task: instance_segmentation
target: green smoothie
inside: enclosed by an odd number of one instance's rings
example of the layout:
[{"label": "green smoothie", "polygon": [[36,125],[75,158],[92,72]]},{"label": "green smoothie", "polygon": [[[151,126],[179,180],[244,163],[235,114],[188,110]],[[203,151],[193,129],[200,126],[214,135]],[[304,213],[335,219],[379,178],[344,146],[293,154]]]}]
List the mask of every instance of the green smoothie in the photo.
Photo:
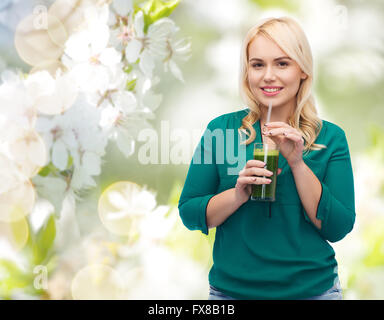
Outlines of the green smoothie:
[{"label": "green smoothie", "polygon": [[[274,173],[271,177],[265,176],[272,181],[270,184],[265,184],[264,191],[263,195],[263,185],[259,185],[253,184],[252,189],[251,200],[266,201],[275,201],[275,194],[277,178],[278,162],[279,154],[279,150],[274,149],[268,150],[267,155],[267,162],[266,160],[267,165],[266,169]],[[264,162],[264,149],[254,149],[254,159]]]}]

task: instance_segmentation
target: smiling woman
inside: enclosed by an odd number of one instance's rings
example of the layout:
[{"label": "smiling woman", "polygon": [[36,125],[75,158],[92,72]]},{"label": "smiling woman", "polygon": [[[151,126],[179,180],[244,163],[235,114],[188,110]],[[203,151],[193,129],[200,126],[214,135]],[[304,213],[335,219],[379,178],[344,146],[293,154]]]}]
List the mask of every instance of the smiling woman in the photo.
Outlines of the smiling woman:
[{"label": "smiling woman", "polygon": [[[249,47],[249,52],[250,56],[254,56],[262,48],[268,52],[270,56],[264,60],[259,58],[251,58],[250,60],[251,68],[249,68],[249,85],[252,92],[258,99],[260,102],[264,100],[261,94],[268,96],[278,96],[280,100],[284,99],[293,109],[295,102],[295,97],[300,83],[299,80],[307,77],[305,73],[301,71],[297,63],[288,57],[282,56],[275,58],[273,57],[280,55],[281,50],[274,42],[259,34],[252,42]],[[273,104],[275,108],[279,106],[279,102],[275,99]],[[284,91],[282,94],[278,95],[283,89]]]},{"label": "smiling woman", "polygon": [[[259,106],[263,109],[263,115],[270,100],[265,97],[276,97],[270,101],[275,109],[273,113],[275,120],[281,119],[284,121],[293,113],[296,106],[296,96],[302,80],[304,80],[308,77],[301,69],[297,62],[286,56],[280,47],[269,37],[261,33],[252,40],[248,47],[248,54],[250,57],[261,56],[264,58],[251,58],[250,61],[257,60],[257,63],[251,62],[248,68],[248,86],[253,95],[254,99],[259,102]],[[262,122],[265,123],[265,116]]]},{"label": "smiling woman", "polygon": [[[179,210],[183,223],[191,230],[200,230],[207,235],[210,228],[216,227],[215,241],[213,251],[214,263],[209,273],[210,299],[342,299],[334,250],[329,243],[339,241],[352,230],[355,218],[354,191],[353,175],[347,140],[344,132],[339,126],[318,117],[312,94],[312,56],[308,42],[301,27],[290,17],[264,19],[249,31],[245,38],[242,50],[240,88],[247,105],[245,109],[222,115],[210,121],[193,157],[179,202]],[[250,197],[253,185],[264,185],[271,182],[269,178],[275,173],[269,171],[268,160],[254,160],[253,143],[272,142],[278,146],[279,153],[275,200],[269,202],[253,201]],[[231,176],[228,169],[235,169],[229,156],[232,152],[246,155],[246,164]],[[227,134],[221,139],[205,140],[210,131],[234,132],[234,138]],[[201,154],[215,162],[197,162],[194,157]],[[218,147],[226,150],[223,160],[216,151]],[[247,141],[241,141],[244,132],[249,135]],[[237,143],[226,144],[231,139]],[[266,123],[270,111],[270,121]]]},{"label": "smiling woman", "polygon": [[266,122],[267,107],[271,99],[273,108],[271,121],[284,121],[301,133],[306,143],[304,147],[304,151],[317,150],[325,147],[314,143],[322,127],[322,123],[317,113],[312,92],[313,68],[312,53],[307,39],[303,31],[296,21],[286,16],[276,19],[271,18],[262,20],[249,30],[244,40],[241,53],[240,94],[251,110],[243,120],[240,129],[249,130],[245,133],[250,137],[245,141],[247,145],[253,141],[255,137],[254,123],[260,119],[262,124]]}]

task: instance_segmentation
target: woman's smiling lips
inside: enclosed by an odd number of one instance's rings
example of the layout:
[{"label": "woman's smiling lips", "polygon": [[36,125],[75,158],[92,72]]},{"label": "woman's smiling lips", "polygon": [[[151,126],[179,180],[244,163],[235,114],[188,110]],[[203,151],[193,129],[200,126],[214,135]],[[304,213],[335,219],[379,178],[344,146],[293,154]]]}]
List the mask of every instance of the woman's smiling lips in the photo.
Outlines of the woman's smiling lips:
[{"label": "woman's smiling lips", "polygon": [[283,88],[284,87],[269,86],[265,86],[260,88],[265,95],[268,96],[274,96],[278,94]]}]

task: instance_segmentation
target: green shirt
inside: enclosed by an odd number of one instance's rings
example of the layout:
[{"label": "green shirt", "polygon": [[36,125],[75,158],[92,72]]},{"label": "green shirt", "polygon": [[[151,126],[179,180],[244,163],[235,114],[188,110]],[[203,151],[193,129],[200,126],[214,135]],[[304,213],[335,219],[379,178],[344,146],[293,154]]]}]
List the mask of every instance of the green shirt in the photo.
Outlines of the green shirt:
[{"label": "green shirt", "polygon": [[[285,158],[280,154],[277,166],[283,170],[277,178],[275,202],[262,202],[249,200],[240,207],[221,224],[217,226],[213,251],[213,265],[209,273],[209,283],[225,294],[240,299],[298,299],[319,295],[333,286],[338,277],[335,253],[329,242],[339,241],[352,230],[355,219],[354,188],[352,167],[348,145],[344,131],[338,126],[322,119],[323,126],[315,143],[326,145],[327,149],[315,150],[303,154],[303,160],[321,182],[322,190],[316,217],[323,222],[320,230],[315,227],[309,219],[302,205],[291,170]],[[241,121],[249,111],[248,108],[235,112],[224,114],[210,121],[194,153],[178,205],[180,216],[185,226],[191,230],[200,230],[207,235],[206,208],[211,197],[235,186],[239,172],[248,160],[253,159],[253,143],[240,145],[238,129],[241,125]],[[254,125],[256,136],[254,143],[262,141],[260,124],[258,120]],[[245,140],[245,134],[242,134],[241,141]]]}]

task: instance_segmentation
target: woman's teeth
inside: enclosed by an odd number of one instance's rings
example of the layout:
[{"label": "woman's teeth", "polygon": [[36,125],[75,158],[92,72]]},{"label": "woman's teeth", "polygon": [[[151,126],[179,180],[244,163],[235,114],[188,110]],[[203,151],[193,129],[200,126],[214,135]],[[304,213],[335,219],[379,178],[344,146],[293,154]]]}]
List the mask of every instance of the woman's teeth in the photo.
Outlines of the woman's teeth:
[{"label": "woman's teeth", "polygon": [[281,90],[281,88],[276,88],[272,89],[266,88],[262,88],[264,91],[269,92],[275,92]]}]

